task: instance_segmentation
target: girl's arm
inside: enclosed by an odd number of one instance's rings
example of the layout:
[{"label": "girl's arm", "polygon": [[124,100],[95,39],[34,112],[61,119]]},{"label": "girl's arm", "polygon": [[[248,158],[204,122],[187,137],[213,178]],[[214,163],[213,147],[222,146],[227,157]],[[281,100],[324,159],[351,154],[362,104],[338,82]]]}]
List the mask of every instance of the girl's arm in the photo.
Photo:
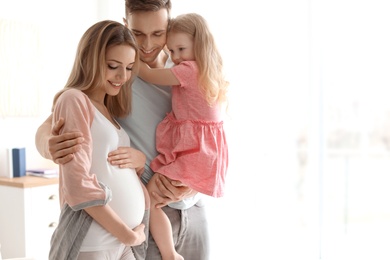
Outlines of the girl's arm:
[{"label": "girl's arm", "polygon": [[179,81],[173,73],[170,68],[150,68],[146,63],[142,62],[140,62],[140,64],[139,77],[148,82],[153,84],[166,86],[179,85],[180,83]]}]

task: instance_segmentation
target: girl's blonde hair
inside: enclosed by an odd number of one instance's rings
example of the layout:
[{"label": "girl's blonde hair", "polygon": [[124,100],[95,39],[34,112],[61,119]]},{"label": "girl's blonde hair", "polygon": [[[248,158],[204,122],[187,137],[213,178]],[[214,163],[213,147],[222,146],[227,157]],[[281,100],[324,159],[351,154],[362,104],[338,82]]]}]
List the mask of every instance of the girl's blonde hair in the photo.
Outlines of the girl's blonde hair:
[{"label": "girl's blonde hair", "polygon": [[132,95],[131,85],[138,73],[139,65],[139,54],[135,38],[129,29],[123,25],[115,21],[106,20],[97,23],[90,27],[83,35],[79,42],[73,67],[65,87],[54,96],[53,107],[60,95],[65,91],[72,88],[79,89],[87,95],[97,89],[105,86],[105,74],[107,69],[106,56],[107,49],[112,46],[123,45],[127,45],[135,49],[136,55],[131,77],[122,87],[118,95],[114,96],[106,95],[104,102],[109,112],[116,117],[123,117],[128,115],[131,111],[131,93]]},{"label": "girl's blonde hair", "polygon": [[201,90],[204,94],[206,99],[210,105],[214,104],[216,102],[222,102],[227,100],[227,89],[229,82],[225,80],[223,69],[223,60],[218,50],[213,36],[205,19],[197,13],[189,13],[187,14],[183,14],[171,19],[168,28],[168,38],[169,36],[169,32],[177,32],[189,34],[193,37],[194,43],[194,53],[199,72],[199,82]]}]

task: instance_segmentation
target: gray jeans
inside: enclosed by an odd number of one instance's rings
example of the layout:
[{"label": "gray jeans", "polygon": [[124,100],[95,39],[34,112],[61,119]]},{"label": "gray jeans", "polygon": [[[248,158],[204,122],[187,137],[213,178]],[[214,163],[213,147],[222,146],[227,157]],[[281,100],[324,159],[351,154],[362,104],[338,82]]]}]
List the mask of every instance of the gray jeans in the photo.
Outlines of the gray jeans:
[{"label": "gray jeans", "polygon": [[[163,208],[169,219],[170,219],[173,231],[174,240],[176,251],[180,254],[187,260],[209,260],[210,251],[208,227],[208,223],[206,218],[205,207],[201,199],[197,204],[186,210],[179,210],[168,207]],[[133,248],[137,260],[161,260],[161,256],[157,246],[152,237],[149,234],[148,245],[145,243],[139,246]],[[145,230],[149,230],[149,225],[147,225]],[[146,217],[145,219],[145,224],[147,224]],[[146,252],[146,258],[145,255],[145,250]]]}]

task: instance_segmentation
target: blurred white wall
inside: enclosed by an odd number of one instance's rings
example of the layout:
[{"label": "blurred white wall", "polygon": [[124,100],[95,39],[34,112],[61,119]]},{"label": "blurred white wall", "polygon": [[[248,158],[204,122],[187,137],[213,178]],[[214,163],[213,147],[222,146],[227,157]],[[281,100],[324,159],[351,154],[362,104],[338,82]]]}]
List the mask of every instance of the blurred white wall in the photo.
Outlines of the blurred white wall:
[{"label": "blurred white wall", "polygon": [[[6,117],[0,118],[0,127],[1,131],[0,140],[0,155],[4,155],[5,148],[12,147],[26,147],[27,161],[27,168],[40,167],[50,167],[54,166],[51,162],[44,159],[37,153],[34,142],[35,132],[38,126],[44,121],[51,111],[52,100],[56,92],[63,87],[66,81],[73,63],[75,52],[79,39],[86,29],[99,20],[104,19],[111,19],[121,21],[122,14],[118,14],[110,7],[112,2],[107,0],[59,1],[44,0],[30,1],[25,0],[17,1],[0,0],[0,19],[4,19],[14,21],[19,21],[33,24],[40,29],[42,54],[40,62],[42,66],[40,78],[42,79],[39,89],[40,92],[33,95],[29,98],[40,100],[39,105],[39,112],[37,116],[29,117]],[[0,175],[3,175],[4,167],[4,156],[0,157]],[[17,75],[26,81],[23,71],[19,71]],[[28,90],[30,85],[24,83],[21,88]],[[26,92],[20,91],[19,95],[26,95]],[[23,60],[24,63],[28,63],[28,60]]]}]

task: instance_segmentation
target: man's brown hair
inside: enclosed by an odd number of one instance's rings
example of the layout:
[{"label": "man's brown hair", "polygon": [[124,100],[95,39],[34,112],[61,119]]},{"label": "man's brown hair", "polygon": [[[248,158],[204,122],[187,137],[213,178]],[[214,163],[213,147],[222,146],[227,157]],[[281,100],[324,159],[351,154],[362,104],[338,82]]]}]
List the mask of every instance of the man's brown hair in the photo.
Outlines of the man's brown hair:
[{"label": "man's brown hair", "polygon": [[125,0],[125,3],[126,17],[130,14],[141,11],[143,12],[148,11],[158,11],[163,8],[167,9],[168,13],[169,16],[170,14],[171,9],[172,3],[171,5],[171,0]]}]

